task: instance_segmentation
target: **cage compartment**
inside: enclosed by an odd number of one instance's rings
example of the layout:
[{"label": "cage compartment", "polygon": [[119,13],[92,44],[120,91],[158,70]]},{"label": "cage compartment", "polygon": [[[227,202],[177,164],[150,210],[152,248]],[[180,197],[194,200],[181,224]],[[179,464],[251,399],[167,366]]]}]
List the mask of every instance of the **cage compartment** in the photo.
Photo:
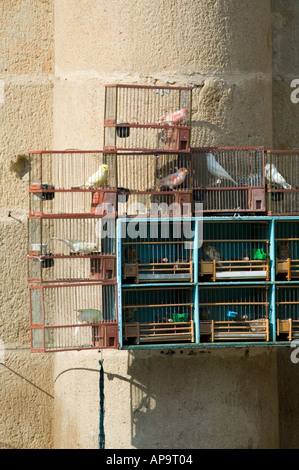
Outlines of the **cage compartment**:
[{"label": "cage compartment", "polygon": [[287,223],[284,221],[275,221],[275,243],[276,247],[275,258],[275,266],[276,280],[285,280],[290,281],[299,279],[299,236],[298,238],[299,230],[299,221],[288,220]]},{"label": "cage compartment", "polygon": [[[123,189],[123,194],[118,194],[118,215],[123,217],[142,216],[174,216],[179,217],[192,215],[192,177],[191,158],[189,154],[173,153],[153,153],[149,152],[127,153],[122,152],[117,154],[117,177],[118,187]],[[175,174],[179,175],[169,179],[167,177]]]},{"label": "cage compartment", "polygon": [[276,287],[276,314],[277,330],[276,332],[278,340],[290,340],[299,338],[299,285],[281,285]]},{"label": "cage compartment", "polygon": [[269,231],[268,222],[245,221],[241,222],[237,221],[229,222],[222,221],[215,222],[205,221],[203,225],[203,242],[199,252],[199,277],[202,282],[210,281],[214,282],[247,281],[258,279],[268,281],[270,277],[269,242],[268,233]]},{"label": "cage compartment", "polygon": [[[123,264],[123,277],[124,281],[130,279],[135,283],[154,282],[193,282],[192,242],[189,242],[190,248],[186,250],[185,246],[187,242],[177,242],[145,242],[133,243],[125,242],[123,245],[124,253],[124,258],[128,261]],[[128,251],[139,253],[138,257],[141,261],[130,263],[125,254]]]},{"label": "cage compartment", "polygon": [[266,195],[264,167],[264,151],[263,147],[203,147],[201,148],[191,148],[193,175],[193,199],[195,207],[195,216],[197,212],[196,207],[196,203],[200,203],[204,214],[251,213],[255,213],[259,214],[266,213]]},{"label": "cage compartment", "polygon": [[192,87],[178,87],[114,84],[105,86],[104,134],[104,149],[133,150],[172,150],[188,151],[189,147],[191,127],[192,93]]},{"label": "cage compartment", "polygon": [[266,152],[265,160],[266,168],[265,172],[267,189],[267,209],[269,215],[299,215],[299,188],[298,184],[299,164],[299,151],[297,150],[290,151],[284,150],[270,150]]},{"label": "cage compartment", "polygon": [[189,342],[194,342],[194,337],[192,289],[178,287],[174,288],[167,287],[161,288],[156,288],[148,287],[145,289],[137,288],[123,288],[122,293],[123,303],[122,307],[123,327],[123,338],[125,344]]},{"label": "cage compartment", "polygon": [[200,342],[207,342],[230,341],[244,341],[248,340],[253,341],[260,340],[269,341],[269,325],[268,312],[269,308],[267,291],[267,287],[263,287],[250,285],[245,287],[234,286],[204,287],[199,289],[199,307],[200,329]]},{"label": "cage compartment", "polygon": [[77,284],[68,284],[40,286],[29,286],[30,305],[31,352],[50,352],[72,350],[102,348],[118,348],[118,322],[116,300],[116,284]]},{"label": "cage compartment", "polygon": [[83,215],[79,217],[62,217],[28,216],[28,282],[64,282],[110,280],[115,278],[115,266],[116,262],[115,247],[115,221],[92,216],[84,217]]},{"label": "cage compartment", "polygon": [[[116,167],[117,163],[115,154],[97,151],[64,150],[66,151],[36,151],[29,154],[30,167],[29,176],[29,214],[81,214],[93,212],[97,209],[99,212],[106,213],[116,212],[117,186],[116,175],[117,171]],[[96,177],[85,186],[91,176],[96,174],[101,165],[108,165],[106,181],[101,184],[96,182]]]},{"label": "cage compartment", "polygon": [[122,280],[124,284],[158,282],[156,283],[179,282],[193,282],[193,256],[194,230],[194,222],[187,225],[181,222],[151,222],[139,222],[137,227],[130,222],[126,222],[124,225],[126,232],[121,240],[122,260]]}]

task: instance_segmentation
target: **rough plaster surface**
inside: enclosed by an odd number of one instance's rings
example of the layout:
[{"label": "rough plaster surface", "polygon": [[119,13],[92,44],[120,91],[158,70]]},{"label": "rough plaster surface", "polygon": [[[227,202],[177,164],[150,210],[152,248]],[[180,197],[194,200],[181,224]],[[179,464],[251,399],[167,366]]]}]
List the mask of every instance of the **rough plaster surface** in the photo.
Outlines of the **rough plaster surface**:
[{"label": "rough plaster surface", "polygon": [[21,0],[17,2],[1,0],[0,7],[0,181],[0,338],[5,349],[4,362],[0,363],[0,448],[52,448],[52,410],[53,404],[52,357],[44,355],[31,355],[30,350],[29,310],[26,256],[27,252],[28,174],[29,169],[28,150],[52,147],[52,111],[53,33],[53,2],[49,0]]},{"label": "rough plaster surface", "polygon": [[299,78],[299,59],[298,50],[299,30],[298,26],[299,20],[299,3],[295,0],[272,0],[272,19],[273,53],[273,146],[277,149],[288,149],[299,148],[298,126],[299,112],[299,103],[292,103],[290,95],[295,90],[291,86],[292,81]]},{"label": "rough plaster surface", "polygon": [[[55,79],[54,102],[54,140],[56,145],[66,149],[71,142],[73,148],[102,148],[103,138],[103,86],[107,83],[119,83],[195,85],[192,110],[194,127],[191,141],[193,145],[259,145],[272,146],[272,67],[271,22],[269,2],[254,0],[249,7],[246,2],[230,1],[175,1],[166,3],[156,0],[150,3],[144,0],[121,2],[116,0],[97,2],[92,1],[60,0],[55,3]],[[131,18],[135,18],[133,28]]]},{"label": "rough plaster surface", "polygon": [[267,348],[246,349],[241,348],[225,350],[188,350],[120,351],[62,353],[55,357],[55,406],[54,445],[60,448],[98,448],[99,403],[99,359],[103,360],[105,405],[104,424],[106,449],[150,448],[154,449],[205,448],[277,448],[279,443],[277,405],[277,389],[276,352]]}]

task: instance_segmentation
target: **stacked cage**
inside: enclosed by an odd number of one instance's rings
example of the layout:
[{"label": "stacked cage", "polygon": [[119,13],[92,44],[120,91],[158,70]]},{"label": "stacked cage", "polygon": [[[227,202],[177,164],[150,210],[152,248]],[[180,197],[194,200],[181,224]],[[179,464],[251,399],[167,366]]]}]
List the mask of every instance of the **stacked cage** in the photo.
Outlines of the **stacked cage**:
[{"label": "stacked cage", "polygon": [[201,341],[206,342],[229,341],[251,341],[260,340],[269,341],[268,292],[270,277],[269,232],[269,223],[265,220],[227,221],[223,220],[217,221],[212,219],[205,219],[203,225],[203,242],[200,248],[198,261],[200,334]]},{"label": "stacked cage", "polygon": [[114,84],[105,86],[104,136],[104,149],[131,150],[188,151],[190,143],[192,96],[192,87],[165,87],[138,85]]},{"label": "stacked cage", "polygon": [[265,174],[267,186],[267,208],[269,215],[295,216],[299,216],[299,188],[298,184],[299,166],[299,150],[287,151],[278,151],[270,150],[266,152],[265,170]]},{"label": "stacked cage", "polygon": [[118,329],[116,299],[116,280],[115,225],[117,205],[116,170],[115,155],[101,152],[83,152],[70,150],[61,152],[31,152],[30,157],[30,172],[29,191],[30,207],[28,219],[28,275],[30,298],[32,351],[60,351],[76,349],[118,347]]},{"label": "stacked cage", "polygon": [[121,224],[122,232],[119,240],[121,261],[119,260],[122,307],[122,321],[123,325],[122,338],[123,344],[159,343],[194,342],[194,302],[193,275],[193,264],[194,224],[188,220],[172,221],[137,221],[127,219]]},{"label": "stacked cage", "polygon": [[191,216],[192,212],[192,174],[191,157],[189,153],[176,153],[170,152],[166,153],[140,152],[134,153],[118,152],[116,156],[117,160],[117,171],[118,201],[117,212],[120,217],[134,217],[138,216],[153,217],[174,217]]},{"label": "stacked cage", "polygon": [[264,149],[261,147],[207,147],[203,148],[191,148],[193,175],[193,198],[195,210],[194,211],[197,216],[196,203],[202,204],[202,208],[199,206],[205,215],[226,215],[238,213],[241,214],[266,214],[265,176],[264,161]]},{"label": "stacked cage", "polygon": [[276,247],[275,254],[275,271],[276,289],[275,302],[276,310],[277,334],[278,340],[286,340],[290,341],[299,338],[299,225],[298,220],[286,220],[280,219],[276,221],[275,234],[275,243]]}]

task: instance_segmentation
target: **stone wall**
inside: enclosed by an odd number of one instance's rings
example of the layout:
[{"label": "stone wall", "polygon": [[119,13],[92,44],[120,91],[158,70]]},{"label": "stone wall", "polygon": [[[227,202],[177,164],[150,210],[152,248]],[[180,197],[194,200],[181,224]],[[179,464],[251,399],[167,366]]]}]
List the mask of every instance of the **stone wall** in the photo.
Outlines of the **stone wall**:
[{"label": "stone wall", "polygon": [[3,0],[0,3],[0,172],[1,183],[0,190],[0,336],[5,348],[4,362],[0,363],[0,448],[48,448],[52,446],[52,428],[51,424],[53,404],[52,358],[45,355],[31,355],[30,350],[29,303],[27,280],[27,234],[29,149],[52,148],[53,69],[54,65],[53,48],[53,1],[25,0],[14,2]]}]

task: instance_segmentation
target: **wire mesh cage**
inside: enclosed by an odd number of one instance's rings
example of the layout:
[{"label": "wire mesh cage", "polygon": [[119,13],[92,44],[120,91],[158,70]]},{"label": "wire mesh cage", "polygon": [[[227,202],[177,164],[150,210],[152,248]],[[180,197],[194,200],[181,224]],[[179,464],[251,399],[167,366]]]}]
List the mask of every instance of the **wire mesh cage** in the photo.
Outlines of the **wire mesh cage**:
[{"label": "wire mesh cage", "polygon": [[277,336],[278,340],[286,340],[299,339],[299,285],[285,286],[287,285],[277,285],[276,288],[276,308],[277,330]]},{"label": "wire mesh cage", "polygon": [[138,223],[138,227],[131,222],[126,223],[126,232],[121,240],[122,260],[122,278],[123,284],[153,283],[184,282],[193,283],[193,265],[194,227],[194,221],[187,225],[180,222],[152,222],[148,223]]},{"label": "wire mesh cage", "polygon": [[99,284],[83,284],[77,283],[72,285],[65,285],[30,286],[29,290],[30,296],[30,311],[31,345],[32,352],[50,352],[70,350],[102,348],[118,348],[118,322],[116,300],[116,284],[105,285]]},{"label": "wire mesh cage", "polygon": [[137,85],[114,84],[105,86],[104,136],[104,149],[135,150],[153,149],[166,150],[189,150],[191,124],[192,94],[192,87],[149,86]]},{"label": "wire mesh cage", "polygon": [[231,212],[250,213],[266,213],[266,206],[264,164],[264,149],[261,147],[204,147],[204,148],[191,148],[193,175],[193,199],[194,203],[203,203],[203,213],[227,213]]},{"label": "wire mesh cage", "polygon": [[107,281],[115,278],[115,266],[116,262],[115,247],[115,219],[106,220],[100,217],[92,216],[85,217],[83,215],[76,217],[64,217],[28,216],[28,282],[61,282],[90,281]]},{"label": "wire mesh cage", "polygon": [[67,150],[63,151],[36,151],[29,154],[30,167],[29,178],[29,213],[58,214],[74,214],[95,212],[97,210],[98,214],[112,213],[116,211],[116,188],[117,184],[116,177],[116,156],[102,151],[90,151]]},{"label": "wire mesh cage", "polygon": [[189,154],[169,153],[165,154],[146,152],[148,153],[117,153],[117,160],[118,204],[117,210],[119,216],[134,216],[138,215],[155,216],[171,215],[182,216],[191,215],[192,211],[192,179],[191,158]]},{"label": "wire mesh cage", "polygon": [[149,287],[145,288],[123,288],[122,293],[123,302],[122,307],[123,334],[124,344],[130,344],[151,343],[194,342],[193,311],[193,293],[191,288],[178,287],[174,288],[168,287]]},{"label": "wire mesh cage", "polygon": [[222,221],[204,221],[203,226],[203,242],[199,252],[199,278],[200,282],[211,282],[249,281],[258,279],[262,281],[268,281],[270,277],[269,234],[269,221],[234,221],[230,222]]},{"label": "wire mesh cage", "polygon": [[200,332],[201,342],[233,341],[235,340],[239,341],[250,340],[252,341],[259,340],[269,341],[269,324],[268,313],[269,309],[268,296],[268,286],[251,285],[242,287],[233,285],[228,290],[227,286],[207,287],[200,287],[199,292],[199,306]]},{"label": "wire mesh cage", "polygon": [[267,186],[267,206],[269,215],[299,215],[299,188],[298,184],[299,166],[299,151],[277,151],[271,150],[266,152],[265,170],[265,174]]},{"label": "wire mesh cage", "polygon": [[275,254],[275,265],[276,281],[293,281],[299,279],[299,220],[293,221],[289,220],[286,222],[281,220],[276,222],[275,227],[275,243],[276,247]]}]

